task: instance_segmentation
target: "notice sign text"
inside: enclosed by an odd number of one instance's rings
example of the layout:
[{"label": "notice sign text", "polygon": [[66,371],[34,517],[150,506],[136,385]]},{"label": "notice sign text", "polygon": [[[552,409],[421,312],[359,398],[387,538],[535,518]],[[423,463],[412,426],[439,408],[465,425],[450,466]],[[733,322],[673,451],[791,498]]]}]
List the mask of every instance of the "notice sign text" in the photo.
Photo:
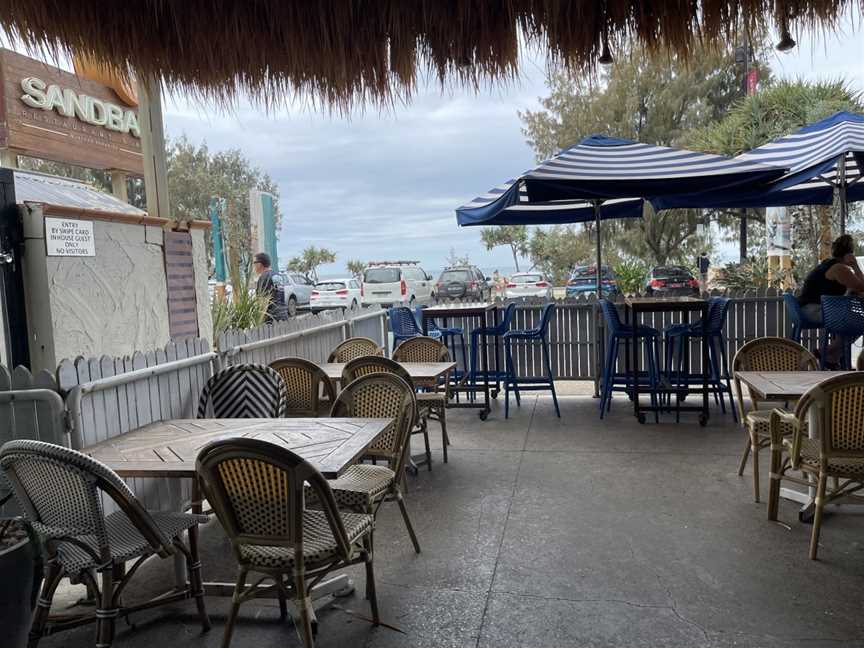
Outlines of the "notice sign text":
[{"label": "notice sign text", "polygon": [[45,229],[46,255],[51,256],[95,257],[94,223],[90,221],[45,217]]}]

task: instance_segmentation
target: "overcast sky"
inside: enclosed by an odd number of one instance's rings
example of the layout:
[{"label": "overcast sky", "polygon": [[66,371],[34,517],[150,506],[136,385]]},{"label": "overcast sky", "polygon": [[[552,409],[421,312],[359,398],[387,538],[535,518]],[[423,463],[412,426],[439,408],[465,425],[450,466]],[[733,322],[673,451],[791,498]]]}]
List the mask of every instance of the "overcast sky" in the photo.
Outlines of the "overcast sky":
[{"label": "overcast sky", "polygon": [[[418,258],[430,272],[441,268],[451,247],[488,271],[513,265],[508,251],[502,247],[488,253],[481,244],[479,228],[457,228],[453,209],[534,164],[534,156],[522,133],[517,111],[538,108],[538,99],[545,95],[543,57],[525,54],[520,81],[504,88],[442,93],[434,81],[407,106],[399,106],[386,115],[370,109],[346,119],[297,108],[269,114],[244,106],[227,116],[210,106],[189,105],[181,99],[167,98],[165,108],[165,129],[172,138],[185,133],[193,142],[206,141],[210,149],[239,148],[256,165],[267,171],[279,185],[283,222],[279,245],[281,262],[310,244],[334,249],[338,262],[323,270],[326,275],[343,274],[347,259]],[[862,17],[856,16],[827,38],[798,34],[799,46],[787,53],[775,53],[771,64],[777,77],[814,79],[845,77],[857,90],[864,90],[864,42],[859,25]],[[735,246],[723,247],[731,257]]]}]

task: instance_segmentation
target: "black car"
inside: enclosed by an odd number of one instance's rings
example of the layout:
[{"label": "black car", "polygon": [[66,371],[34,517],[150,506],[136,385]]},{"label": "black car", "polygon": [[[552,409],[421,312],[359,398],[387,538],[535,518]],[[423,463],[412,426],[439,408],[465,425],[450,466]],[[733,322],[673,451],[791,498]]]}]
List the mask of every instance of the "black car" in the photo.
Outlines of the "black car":
[{"label": "black car", "polygon": [[492,287],[490,282],[476,266],[460,266],[445,269],[440,276],[435,288],[436,295],[439,300],[448,299],[465,299],[463,298],[482,300],[490,299]]},{"label": "black car", "polygon": [[700,291],[699,283],[687,267],[675,265],[655,266],[649,274],[646,280],[645,294],[674,295],[698,295]]}]

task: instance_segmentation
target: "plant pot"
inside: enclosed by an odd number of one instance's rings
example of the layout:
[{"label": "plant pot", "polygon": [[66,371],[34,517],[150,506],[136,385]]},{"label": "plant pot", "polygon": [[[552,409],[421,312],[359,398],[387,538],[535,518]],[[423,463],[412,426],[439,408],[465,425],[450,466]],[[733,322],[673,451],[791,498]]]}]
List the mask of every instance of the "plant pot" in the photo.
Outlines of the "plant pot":
[{"label": "plant pot", "polygon": [[[0,625],[3,637],[2,642],[4,647],[13,648],[26,648],[32,613],[35,607],[42,578],[40,552],[37,544],[32,536],[28,536],[22,525],[14,521],[4,537],[0,537],[0,612]],[[13,526],[18,530],[10,533]]]}]

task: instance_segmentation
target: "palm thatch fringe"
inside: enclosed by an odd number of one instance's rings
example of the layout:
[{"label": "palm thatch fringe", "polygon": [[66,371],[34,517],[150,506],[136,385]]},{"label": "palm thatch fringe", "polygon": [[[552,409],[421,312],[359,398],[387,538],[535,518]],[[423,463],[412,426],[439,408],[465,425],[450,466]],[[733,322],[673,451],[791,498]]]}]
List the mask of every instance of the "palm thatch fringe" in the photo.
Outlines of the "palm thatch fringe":
[{"label": "palm thatch fringe", "polygon": [[422,0],[138,0],[117,5],[100,1],[7,0],[0,5],[0,26],[30,50],[65,58],[77,54],[103,60],[145,76],[163,79],[168,89],[229,105],[241,91],[266,106],[288,101],[299,93],[337,111],[362,103],[384,104],[411,96],[418,74],[433,74],[443,82],[477,87],[481,82],[500,82],[516,77],[520,43],[543,49],[550,64],[563,65],[577,71],[592,70],[601,51],[604,33],[613,44],[638,42],[653,51],[666,49],[685,58],[697,42],[718,43],[735,37],[736,29],[759,31],[786,23],[793,30],[811,26],[831,27],[860,0]]}]

